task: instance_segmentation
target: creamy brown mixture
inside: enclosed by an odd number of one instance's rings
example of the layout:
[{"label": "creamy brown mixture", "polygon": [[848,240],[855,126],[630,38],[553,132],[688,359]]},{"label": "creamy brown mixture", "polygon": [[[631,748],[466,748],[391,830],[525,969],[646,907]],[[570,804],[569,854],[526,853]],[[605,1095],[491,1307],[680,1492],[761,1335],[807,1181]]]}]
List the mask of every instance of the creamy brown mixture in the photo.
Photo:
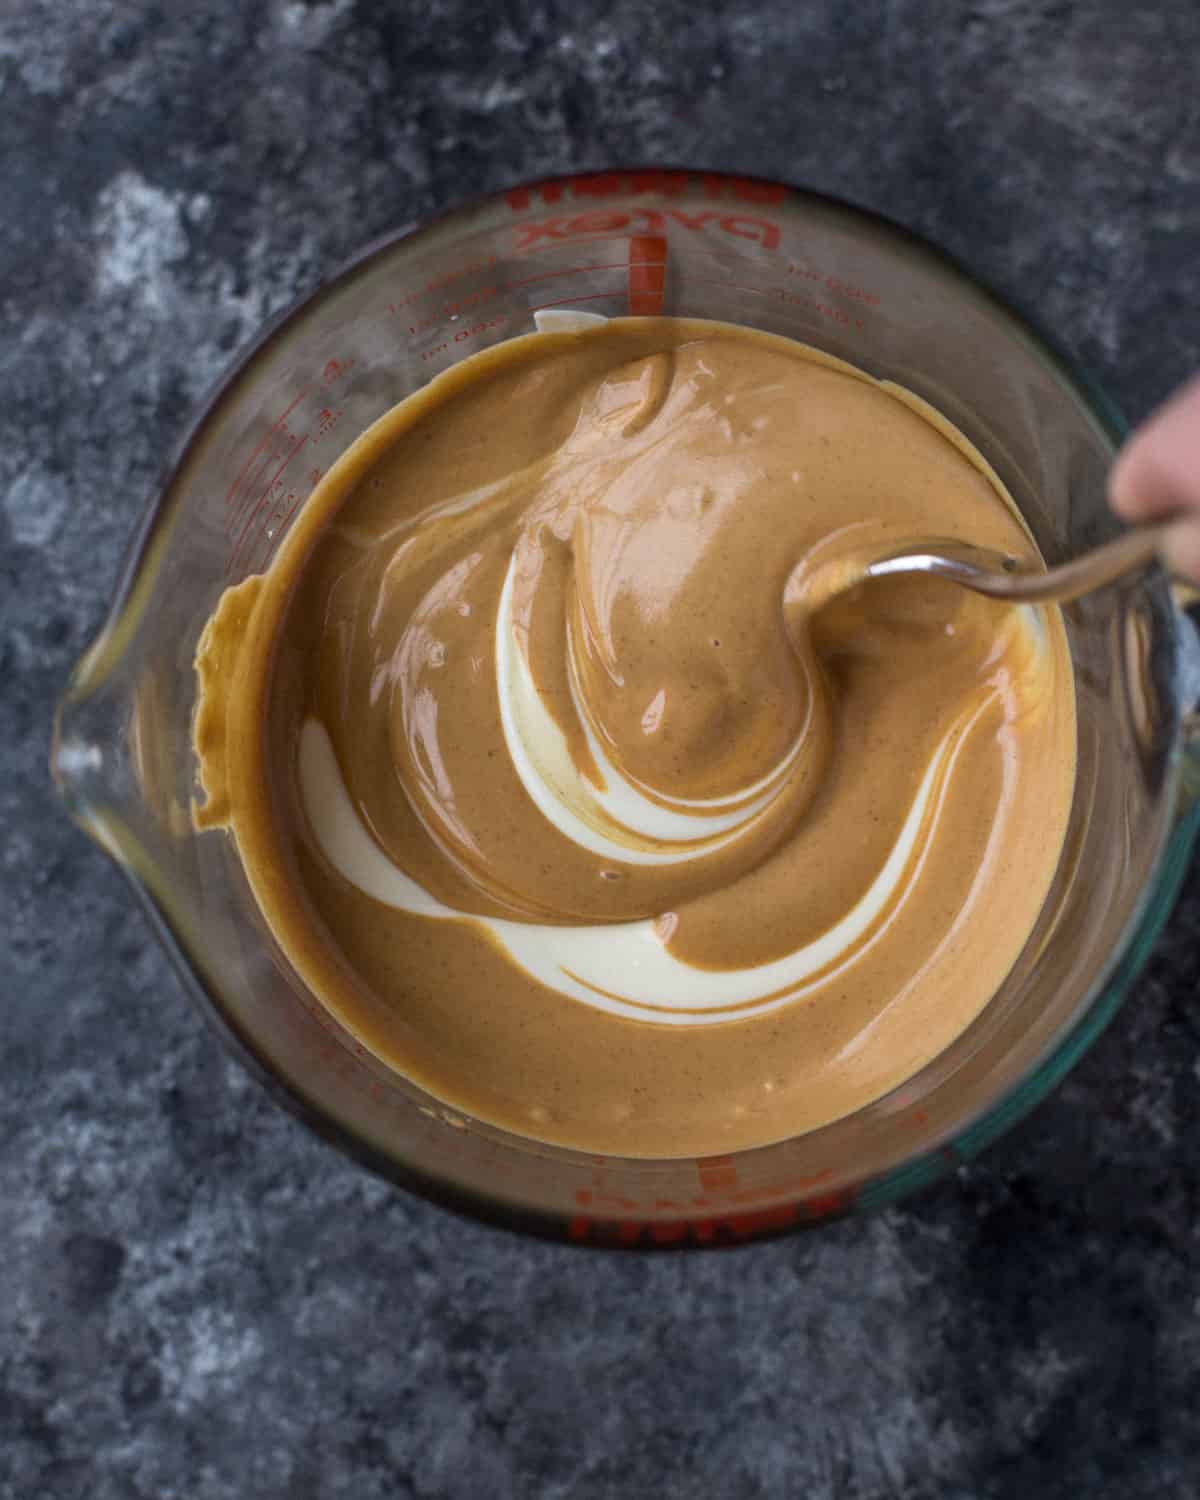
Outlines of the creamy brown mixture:
[{"label": "creamy brown mixture", "polygon": [[374,425],[319,485],[269,571],[227,592],[202,641],[196,741],[207,799],[197,822],[229,825],[264,917],[308,986],[376,1054],[450,1105],[515,1131],[597,1152],[660,1156],[716,1153],[777,1140],[844,1116],[908,1078],[960,1034],[1000,986],[1035,922],[1059,857],[1074,783],[1075,725],[1071,667],[1058,612],[1011,610],[934,580],[860,584],[813,611],[830,568],[875,548],[946,536],[1036,557],[1029,535],[981,457],[918,398],[792,342],[720,324],[640,318],[516,340],[462,363]]}]

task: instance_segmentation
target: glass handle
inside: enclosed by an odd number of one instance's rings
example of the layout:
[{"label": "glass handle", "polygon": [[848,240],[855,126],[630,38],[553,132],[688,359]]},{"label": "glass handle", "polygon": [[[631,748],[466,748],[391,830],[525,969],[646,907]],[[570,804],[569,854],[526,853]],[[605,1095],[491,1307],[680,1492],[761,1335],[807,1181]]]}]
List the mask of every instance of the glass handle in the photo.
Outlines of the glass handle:
[{"label": "glass handle", "polygon": [[1170,587],[1176,611],[1180,643],[1178,663],[1177,687],[1185,752],[1187,760],[1184,777],[1184,792],[1194,801],[1200,801],[1200,586],[1175,579]]}]

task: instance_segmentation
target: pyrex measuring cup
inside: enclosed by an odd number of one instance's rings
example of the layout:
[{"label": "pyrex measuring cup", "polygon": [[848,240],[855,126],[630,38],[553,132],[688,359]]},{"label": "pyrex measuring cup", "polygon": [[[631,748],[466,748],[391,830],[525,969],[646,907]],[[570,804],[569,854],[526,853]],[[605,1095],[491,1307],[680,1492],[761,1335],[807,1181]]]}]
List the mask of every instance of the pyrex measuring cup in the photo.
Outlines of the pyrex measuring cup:
[{"label": "pyrex measuring cup", "polygon": [[264,926],[226,835],[194,833],[189,814],[195,771],[190,742],[196,641],[224,586],[266,566],[319,477],[372,420],[459,358],[534,327],[534,313],[557,309],[717,318],[797,337],[919,392],[962,428],[1001,473],[1051,562],[1102,541],[1115,528],[1105,506],[1105,477],[1119,432],[1116,416],[1027,326],[928,246],[866,213],[773,183],[686,172],[640,171],[551,180],[511,190],[373,247],[259,338],[198,416],[146,518],[107,625],[76,670],[59,712],[53,769],[73,816],[124,866],[188,985],[244,1061],[308,1122],[390,1177],[435,1199],[507,1225],[598,1244],[671,1245],[741,1240],[898,1197],[982,1147],[1057,1081],[1112,1015],[1164,919],[1200,822],[1200,729],[1193,711],[1200,688],[1200,642],[1158,573],[1078,601],[1066,610],[1078,690],[1079,776],[1066,850],[1043,915],[1002,991],[954,1045],[898,1090],[851,1117],[792,1141],[719,1159],[616,1160],[545,1146],[456,1114],[377,1061],[311,998]]}]

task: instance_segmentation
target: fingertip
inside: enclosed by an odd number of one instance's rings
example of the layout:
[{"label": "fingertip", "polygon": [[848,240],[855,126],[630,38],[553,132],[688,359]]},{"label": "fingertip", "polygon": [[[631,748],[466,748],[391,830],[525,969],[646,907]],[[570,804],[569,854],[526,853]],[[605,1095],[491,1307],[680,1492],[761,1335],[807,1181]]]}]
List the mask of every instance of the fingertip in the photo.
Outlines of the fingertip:
[{"label": "fingertip", "polygon": [[1181,498],[1172,477],[1163,473],[1152,428],[1146,427],[1135,433],[1118,455],[1110,471],[1108,486],[1109,503],[1114,512],[1125,520],[1136,523],[1169,516],[1181,508]]},{"label": "fingertip", "polygon": [[1116,514],[1127,520],[1138,520],[1144,513],[1139,502],[1142,491],[1138,481],[1140,459],[1137,450],[1139,440],[1135,438],[1128,441],[1118,454],[1109,473],[1108,484],[1108,497],[1110,506]]},{"label": "fingertip", "polygon": [[1192,380],[1135,431],[1114,461],[1108,485],[1110,504],[1115,512],[1128,520],[1146,520],[1182,511],[1200,512],[1200,378]]}]

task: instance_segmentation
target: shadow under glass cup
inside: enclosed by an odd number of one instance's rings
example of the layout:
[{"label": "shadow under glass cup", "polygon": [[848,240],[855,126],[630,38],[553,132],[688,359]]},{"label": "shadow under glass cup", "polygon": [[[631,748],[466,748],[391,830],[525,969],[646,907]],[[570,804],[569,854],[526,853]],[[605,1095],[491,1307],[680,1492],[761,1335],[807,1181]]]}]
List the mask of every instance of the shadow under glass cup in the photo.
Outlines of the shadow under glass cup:
[{"label": "shadow under glass cup", "polygon": [[909,388],[936,406],[976,444],[1014,496],[1050,564],[1104,541],[1118,529],[1105,506],[1106,475],[1122,428],[1109,404],[1020,319],[930,246],[870,214],[778,183],[699,172],[640,170],[549,180],[498,194],[374,246],[262,334],[199,414],[144,522],[107,624],[74,672],[56,722],[53,771],[73,817],[124,867],[189,988],[243,1061],[311,1126],[392,1179],[441,1203],[516,1229],[593,1244],[650,1247],[738,1242],[897,1199],[972,1155],[1033,1105],[1070,1067],[1115,1011],[1167,915],[1200,823],[1200,638],[1157,570],[1065,607],[1079,720],[1078,777],[1065,852],[1040,920],[1001,991],[954,1044],[901,1087],[850,1117],[785,1143],[710,1159],[634,1160],[591,1155],[545,1145],[459,1115],[375,1059],[310,995],[264,925],[228,836],[192,830],[194,655],[199,635],[225,587],[265,568],[320,477],[369,423],[461,358],[535,328],[535,318],[558,310],[718,319],[793,337]]}]

